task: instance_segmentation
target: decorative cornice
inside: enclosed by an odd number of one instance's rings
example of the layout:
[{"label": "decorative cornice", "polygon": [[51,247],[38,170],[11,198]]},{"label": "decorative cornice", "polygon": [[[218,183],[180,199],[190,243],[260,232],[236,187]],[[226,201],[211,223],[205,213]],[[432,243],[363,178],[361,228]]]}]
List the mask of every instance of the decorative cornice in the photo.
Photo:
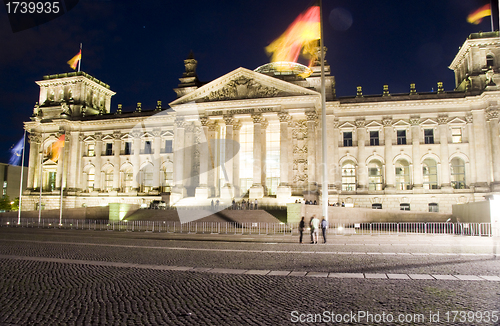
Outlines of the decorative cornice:
[{"label": "decorative cornice", "polygon": [[440,116],[437,118],[438,124],[443,125],[448,123],[449,119],[447,116]]},{"label": "decorative cornice", "polygon": [[420,119],[415,117],[416,118],[410,118],[409,121],[412,126],[419,126],[420,124]]},{"label": "decorative cornice", "polygon": [[310,112],[305,112],[305,114],[307,118],[308,122],[315,121],[317,120],[318,116],[316,112],[314,111],[308,111]]},{"label": "decorative cornice", "polygon": [[385,118],[382,120],[382,124],[386,127],[392,126],[393,120],[389,118]]},{"label": "decorative cornice", "polygon": [[174,122],[177,128],[184,128],[184,119],[180,118],[176,118]]},{"label": "decorative cornice", "polygon": [[486,111],[488,121],[494,119],[498,119],[499,117],[499,110],[495,108],[491,108]]},{"label": "decorative cornice", "polygon": [[201,116],[200,118],[200,122],[203,127],[207,127],[208,125],[208,121],[209,121],[207,116]]},{"label": "decorative cornice", "polygon": [[285,112],[281,112],[277,114],[279,115],[278,116],[280,123],[285,123],[291,120],[291,115],[289,113]]},{"label": "decorative cornice", "polygon": [[233,124],[235,120],[233,116],[231,115],[224,115],[223,118],[226,125],[233,125]]},{"label": "decorative cornice", "polygon": [[355,123],[356,127],[359,128],[364,128],[366,124],[366,121],[364,120],[356,120]]},{"label": "decorative cornice", "polygon": [[257,123],[262,123],[263,119],[262,114],[252,114],[251,116],[255,125]]},{"label": "decorative cornice", "polygon": [[473,116],[471,115],[466,115],[465,120],[466,118],[467,123],[473,123]]}]

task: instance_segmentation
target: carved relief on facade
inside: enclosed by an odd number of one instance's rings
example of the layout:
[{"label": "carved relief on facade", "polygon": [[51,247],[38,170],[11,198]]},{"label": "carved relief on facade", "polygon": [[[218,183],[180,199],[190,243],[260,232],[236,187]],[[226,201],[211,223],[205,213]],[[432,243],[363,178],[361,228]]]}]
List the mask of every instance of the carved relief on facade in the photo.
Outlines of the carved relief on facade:
[{"label": "carved relief on facade", "polygon": [[216,101],[225,100],[242,99],[255,98],[272,97],[277,96],[280,92],[277,88],[264,86],[253,79],[243,76],[242,76],[237,79],[230,82],[220,89],[212,92],[204,99],[207,101]]}]

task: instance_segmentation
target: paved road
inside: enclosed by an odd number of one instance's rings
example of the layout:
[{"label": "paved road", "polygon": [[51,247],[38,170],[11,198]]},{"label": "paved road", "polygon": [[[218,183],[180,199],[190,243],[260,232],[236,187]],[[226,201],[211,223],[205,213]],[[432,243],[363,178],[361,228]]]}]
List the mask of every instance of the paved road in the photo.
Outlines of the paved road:
[{"label": "paved road", "polygon": [[500,325],[500,239],[450,236],[331,236],[327,244],[298,244],[295,236],[214,235],[15,228],[0,228],[0,325],[288,325],[315,321],[319,324],[389,325]]}]

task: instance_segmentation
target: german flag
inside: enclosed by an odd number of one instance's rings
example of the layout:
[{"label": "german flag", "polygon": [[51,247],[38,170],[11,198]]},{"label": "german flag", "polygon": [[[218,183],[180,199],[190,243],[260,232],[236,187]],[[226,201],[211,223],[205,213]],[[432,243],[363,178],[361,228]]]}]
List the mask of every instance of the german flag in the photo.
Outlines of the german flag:
[{"label": "german flag", "polygon": [[484,17],[491,16],[491,6],[490,4],[486,4],[475,11],[469,14],[467,18],[467,21],[472,24],[477,24],[481,23],[481,22]]},{"label": "german flag", "polygon": [[67,62],[74,71],[77,68],[78,64],[78,63],[81,59],[81,48],[79,52],[77,55],[76,55],[71,59]]},{"label": "german flag", "polygon": [[314,61],[316,55],[315,50],[317,43],[321,36],[320,27],[320,8],[318,5],[314,5],[298,16],[295,20],[280,37],[275,40],[269,45],[266,48],[267,53],[272,55],[271,62],[297,62],[298,57],[302,49],[302,54],[309,58],[311,63]]},{"label": "german flag", "polygon": [[49,159],[53,161],[54,162],[58,162],[61,152],[64,147],[65,141],[65,135],[61,135],[58,139],[58,140],[53,143],[49,146],[47,155]]}]

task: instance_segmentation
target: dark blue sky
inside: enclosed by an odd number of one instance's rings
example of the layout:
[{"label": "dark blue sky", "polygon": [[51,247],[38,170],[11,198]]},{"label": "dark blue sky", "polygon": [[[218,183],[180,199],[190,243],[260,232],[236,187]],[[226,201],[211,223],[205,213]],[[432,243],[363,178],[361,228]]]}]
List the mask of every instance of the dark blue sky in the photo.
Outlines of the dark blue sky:
[{"label": "dark blue sky", "polygon": [[[81,0],[77,6],[62,17],[32,29],[16,33],[11,30],[5,8],[0,8],[0,108],[2,115],[0,122],[0,162],[8,162],[9,148],[22,137],[22,121],[28,121],[38,97],[39,87],[34,83],[45,75],[72,71],[66,62],[78,52],[79,44],[83,42],[82,70],[110,85],[117,94],[112,99],[112,111],[116,110],[117,104],[122,103],[125,111],[134,109],[137,102],[141,102],[144,110],[153,108],[158,99],[165,105],[176,98],[173,90],[184,70],[183,61],[192,49],[198,62],[198,76],[203,81],[210,81],[239,67],[253,69],[270,61],[263,48],[280,35],[295,18],[312,3],[308,0],[192,1]],[[415,81],[417,91],[430,91],[441,80],[446,90],[454,89],[454,75],[448,67],[457,51],[470,33],[491,30],[489,17],[477,26],[466,23],[466,16],[485,1],[479,0],[404,1],[386,0],[371,1],[361,0],[323,0],[325,44],[328,48],[327,60],[336,79],[338,96],[352,96],[356,94],[356,86],[362,85],[364,94],[381,94],[383,84],[388,84],[391,93],[409,92],[409,84]],[[330,17],[337,17],[332,23]]]}]

